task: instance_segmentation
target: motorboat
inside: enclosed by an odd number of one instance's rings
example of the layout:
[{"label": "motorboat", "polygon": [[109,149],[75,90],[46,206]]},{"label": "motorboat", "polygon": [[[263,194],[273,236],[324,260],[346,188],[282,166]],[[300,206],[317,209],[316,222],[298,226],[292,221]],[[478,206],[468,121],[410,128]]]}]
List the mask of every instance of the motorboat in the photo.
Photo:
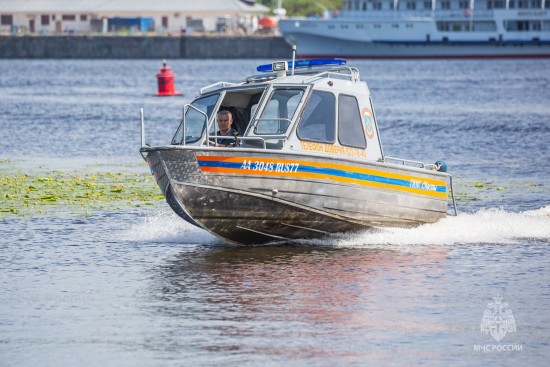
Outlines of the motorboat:
[{"label": "motorboat", "polygon": [[[347,65],[346,59],[325,59],[295,60],[295,52],[291,61],[281,61],[258,66],[257,72],[238,83],[220,82],[202,88],[198,96],[183,108],[183,118],[170,143],[162,146],[150,146],[145,143],[145,130],[142,110],[142,141],[140,150],[169,206],[184,220],[211,233],[229,243],[249,245],[323,237],[340,233],[382,227],[408,227],[435,222],[446,216],[451,200],[456,214],[451,177],[443,160],[430,164],[386,156],[383,151],[373,102],[366,82],[361,81],[358,69]],[[230,138],[230,144],[217,144],[225,136],[217,135],[217,111],[231,111],[233,119],[232,127],[239,132]]]}]

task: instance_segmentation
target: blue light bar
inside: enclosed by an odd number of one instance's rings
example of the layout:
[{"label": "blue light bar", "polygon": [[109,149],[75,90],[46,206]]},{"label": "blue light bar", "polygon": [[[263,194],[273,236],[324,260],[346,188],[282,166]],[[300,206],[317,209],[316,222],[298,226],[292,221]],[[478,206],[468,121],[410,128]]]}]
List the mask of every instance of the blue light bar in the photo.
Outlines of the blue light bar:
[{"label": "blue light bar", "polygon": [[[295,61],[295,68],[304,68],[320,66],[331,65],[344,65],[348,62],[346,59],[336,58],[325,58],[323,59],[311,59],[303,60],[305,59]],[[265,64],[257,67],[257,72],[272,72],[272,64]],[[292,61],[287,61],[289,71],[292,67]]]}]

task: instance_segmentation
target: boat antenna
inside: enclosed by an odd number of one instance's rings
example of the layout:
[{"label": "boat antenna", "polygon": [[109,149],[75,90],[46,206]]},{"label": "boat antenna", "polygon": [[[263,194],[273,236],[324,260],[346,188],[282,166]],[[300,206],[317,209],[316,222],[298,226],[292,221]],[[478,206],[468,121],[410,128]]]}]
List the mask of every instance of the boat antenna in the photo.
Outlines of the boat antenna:
[{"label": "boat antenna", "polygon": [[295,64],[296,49],[296,45],[293,45],[292,48],[292,69],[291,76],[294,76]]}]

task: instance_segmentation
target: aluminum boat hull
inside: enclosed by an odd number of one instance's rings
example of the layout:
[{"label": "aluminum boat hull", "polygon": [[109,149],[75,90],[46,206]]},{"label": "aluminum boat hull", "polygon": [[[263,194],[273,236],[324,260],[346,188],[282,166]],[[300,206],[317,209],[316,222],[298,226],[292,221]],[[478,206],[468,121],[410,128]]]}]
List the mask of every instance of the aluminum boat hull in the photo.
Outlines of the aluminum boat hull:
[{"label": "aluminum boat hull", "polygon": [[359,161],[354,159],[327,157],[301,153],[247,149],[217,149],[177,146],[155,147],[142,147],[141,151],[169,205],[182,219],[230,242],[241,244],[252,244],[322,237],[337,233],[361,230],[372,227],[395,226],[408,227],[437,221],[447,215],[447,196],[446,175],[440,172],[385,163]]}]

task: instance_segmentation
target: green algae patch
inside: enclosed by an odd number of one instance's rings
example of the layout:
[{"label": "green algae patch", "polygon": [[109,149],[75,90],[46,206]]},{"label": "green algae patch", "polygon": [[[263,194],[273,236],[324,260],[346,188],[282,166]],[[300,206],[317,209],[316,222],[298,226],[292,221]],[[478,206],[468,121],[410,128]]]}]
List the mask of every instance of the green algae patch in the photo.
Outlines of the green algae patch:
[{"label": "green algae patch", "polygon": [[461,204],[468,204],[474,202],[499,202],[514,201],[520,198],[535,195],[544,196],[550,192],[550,184],[546,182],[533,183],[524,181],[520,178],[507,179],[496,182],[489,180],[468,180],[467,178],[457,175],[454,180],[455,196],[456,201]]},{"label": "green algae patch", "polygon": [[92,210],[117,210],[145,205],[151,205],[163,199],[152,176],[148,174],[131,172],[101,172],[77,171],[68,173],[63,171],[33,172],[23,173],[18,169],[11,169],[9,173],[0,170],[0,219],[62,214],[88,215]]}]

